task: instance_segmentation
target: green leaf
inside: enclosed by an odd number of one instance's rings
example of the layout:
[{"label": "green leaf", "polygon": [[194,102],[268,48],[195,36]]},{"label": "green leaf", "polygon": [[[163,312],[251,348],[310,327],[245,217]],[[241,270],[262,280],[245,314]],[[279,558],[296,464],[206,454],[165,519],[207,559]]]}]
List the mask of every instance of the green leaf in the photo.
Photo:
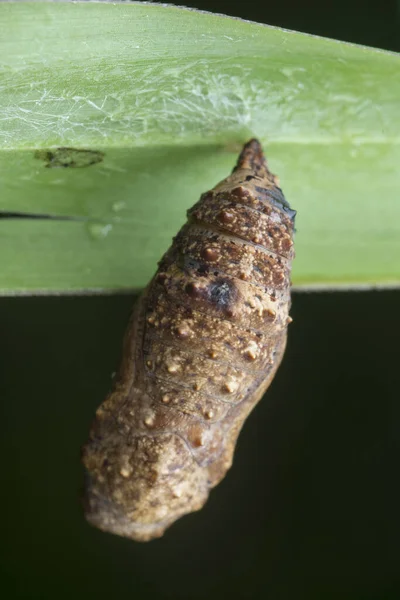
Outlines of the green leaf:
[{"label": "green leaf", "polygon": [[201,194],[230,172],[242,143],[254,135],[263,142],[272,171],[278,174],[287,198],[298,213],[293,281],[298,285],[398,284],[400,280],[400,76],[400,59],[397,55],[221,16],[167,6],[145,4],[12,2],[0,3],[0,211],[8,215],[0,221],[0,293],[108,291],[143,288],[154,271],[158,260],[185,219],[185,212]]}]

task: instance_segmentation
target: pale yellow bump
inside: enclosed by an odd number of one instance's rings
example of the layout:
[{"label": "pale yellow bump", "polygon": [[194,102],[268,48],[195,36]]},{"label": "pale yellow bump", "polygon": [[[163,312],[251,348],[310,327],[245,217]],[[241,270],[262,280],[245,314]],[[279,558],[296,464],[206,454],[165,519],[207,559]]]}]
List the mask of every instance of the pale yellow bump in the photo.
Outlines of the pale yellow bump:
[{"label": "pale yellow bump", "polygon": [[208,356],[213,359],[215,359],[217,357],[217,353],[214,349],[210,349],[208,352]]},{"label": "pale yellow bump", "polygon": [[155,317],[154,316],[150,316],[147,318],[147,322],[150,324],[154,324],[155,320]]},{"label": "pale yellow bump", "polygon": [[151,360],[147,360],[146,362],[146,366],[149,368],[152,368],[153,364]]},{"label": "pale yellow bump", "polygon": [[247,347],[245,349],[243,353],[245,357],[249,360],[254,360],[258,357],[259,349],[257,345],[254,341],[251,341]]},{"label": "pale yellow bump", "polygon": [[167,366],[167,371],[172,374],[177,373],[179,369],[179,365],[173,363],[168,365]]},{"label": "pale yellow bump", "polygon": [[265,312],[267,315],[273,318],[277,317],[276,316],[276,311],[272,309],[268,308],[270,309],[266,309]]},{"label": "pale yellow bump", "polygon": [[231,380],[226,382],[225,382],[223,386],[223,390],[229,393],[233,393],[234,392],[238,389],[238,385],[237,381],[233,380]]},{"label": "pale yellow bump", "polygon": [[150,416],[145,417],[144,422],[144,424],[148,427],[152,427],[154,424],[154,416],[152,415],[148,415]]},{"label": "pale yellow bump", "polygon": [[200,447],[204,446],[205,442],[203,437],[201,434],[194,437],[194,439],[192,441],[192,445],[195,447]]},{"label": "pale yellow bump", "polygon": [[120,469],[120,475],[125,478],[129,478],[132,472],[132,470],[129,466],[125,466]]},{"label": "pale yellow bump", "polygon": [[245,352],[245,357],[250,360],[254,361],[257,357],[257,355],[254,349],[247,349]]},{"label": "pale yellow bump", "polygon": [[172,493],[173,493],[173,497],[178,498],[180,498],[182,495],[182,490],[178,489],[174,489]]},{"label": "pale yellow bump", "polygon": [[287,318],[287,324],[289,324],[293,322],[293,318],[289,316]]},{"label": "pale yellow bump", "polygon": [[204,412],[204,415],[206,419],[212,419],[214,416],[214,411],[209,409]]},{"label": "pale yellow bump", "polygon": [[190,330],[184,327],[180,326],[181,327],[177,327],[176,332],[177,337],[181,338],[179,339],[184,339],[190,336]]},{"label": "pale yellow bump", "polygon": [[165,394],[164,396],[163,394],[162,401],[164,404],[168,404],[169,403],[171,399],[169,395]]}]

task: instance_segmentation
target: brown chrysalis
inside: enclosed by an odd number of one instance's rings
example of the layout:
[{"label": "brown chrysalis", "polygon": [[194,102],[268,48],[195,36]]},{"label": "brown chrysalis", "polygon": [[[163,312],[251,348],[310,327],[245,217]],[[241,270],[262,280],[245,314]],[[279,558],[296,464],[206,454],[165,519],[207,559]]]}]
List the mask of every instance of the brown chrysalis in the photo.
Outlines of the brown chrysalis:
[{"label": "brown chrysalis", "polygon": [[290,302],[290,273],[293,256],[294,211],[290,208],[267,165],[259,142],[253,139],[244,146],[232,174],[207,193],[188,212],[188,220],[159,264],[159,268],[135,308],[126,333],[121,366],[114,388],[97,411],[88,442],[83,450],[83,462],[88,472],[85,505],[87,519],[100,529],[141,541],[159,537],[177,518],[203,507],[212,488],[223,478],[230,467],[237,438],[245,419],[269,386],[280,363],[285,349]]}]

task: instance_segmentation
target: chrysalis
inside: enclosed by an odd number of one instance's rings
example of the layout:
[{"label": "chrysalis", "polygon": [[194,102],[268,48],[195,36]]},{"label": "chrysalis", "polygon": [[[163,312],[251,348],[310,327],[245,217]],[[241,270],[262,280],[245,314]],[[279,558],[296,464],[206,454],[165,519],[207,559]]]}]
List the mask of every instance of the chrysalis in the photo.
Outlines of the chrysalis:
[{"label": "chrysalis", "polygon": [[223,478],[230,467],[237,438],[245,419],[269,386],[280,363],[285,349],[290,302],[290,274],[293,251],[294,212],[290,208],[267,165],[258,141],[254,138],[244,146],[232,174],[207,193],[188,212],[188,220],[159,264],[159,268],[135,308],[126,332],[121,365],[114,388],[97,411],[88,442],[83,450],[83,462],[87,471],[85,506],[87,520],[100,529],[141,541],[146,541],[163,535],[166,528],[183,515],[200,509],[206,501],[210,490]]}]

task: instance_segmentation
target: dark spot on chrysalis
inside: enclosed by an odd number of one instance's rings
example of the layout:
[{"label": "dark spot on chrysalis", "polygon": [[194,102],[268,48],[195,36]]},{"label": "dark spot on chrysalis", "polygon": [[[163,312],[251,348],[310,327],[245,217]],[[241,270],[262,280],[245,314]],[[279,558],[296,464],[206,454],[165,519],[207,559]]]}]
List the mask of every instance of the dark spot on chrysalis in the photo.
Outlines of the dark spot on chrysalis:
[{"label": "dark spot on chrysalis", "polygon": [[179,265],[184,271],[189,273],[195,271],[199,268],[200,264],[200,262],[189,255],[184,255],[180,257],[179,261]]},{"label": "dark spot on chrysalis", "polygon": [[288,207],[283,207],[283,208],[285,212],[290,218],[293,222],[294,222],[297,212],[297,211],[292,209]]},{"label": "dark spot on chrysalis", "polygon": [[198,284],[191,282],[185,285],[185,291],[190,297],[195,298],[199,298],[203,296],[204,292],[203,288],[198,285]]},{"label": "dark spot on chrysalis", "polygon": [[208,288],[208,294],[210,302],[222,310],[229,309],[236,300],[237,292],[235,285],[231,281],[224,278],[219,278],[210,284]]},{"label": "dark spot on chrysalis", "polygon": [[292,210],[281,189],[277,187],[271,188],[266,188],[258,186],[255,186],[255,190],[263,197],[259,199],[267,201],[279,208],[289,215],[293,221],[296,214],[296,211]]},{"label": "dark spot on chrysalis", "polygon": [[209,269],[208,265],[201,262],[187,255],[183,255],[178,262],[179,266],[187,273],[191,275],[195,272],[200,275],[205,275],[208,273]]}]

